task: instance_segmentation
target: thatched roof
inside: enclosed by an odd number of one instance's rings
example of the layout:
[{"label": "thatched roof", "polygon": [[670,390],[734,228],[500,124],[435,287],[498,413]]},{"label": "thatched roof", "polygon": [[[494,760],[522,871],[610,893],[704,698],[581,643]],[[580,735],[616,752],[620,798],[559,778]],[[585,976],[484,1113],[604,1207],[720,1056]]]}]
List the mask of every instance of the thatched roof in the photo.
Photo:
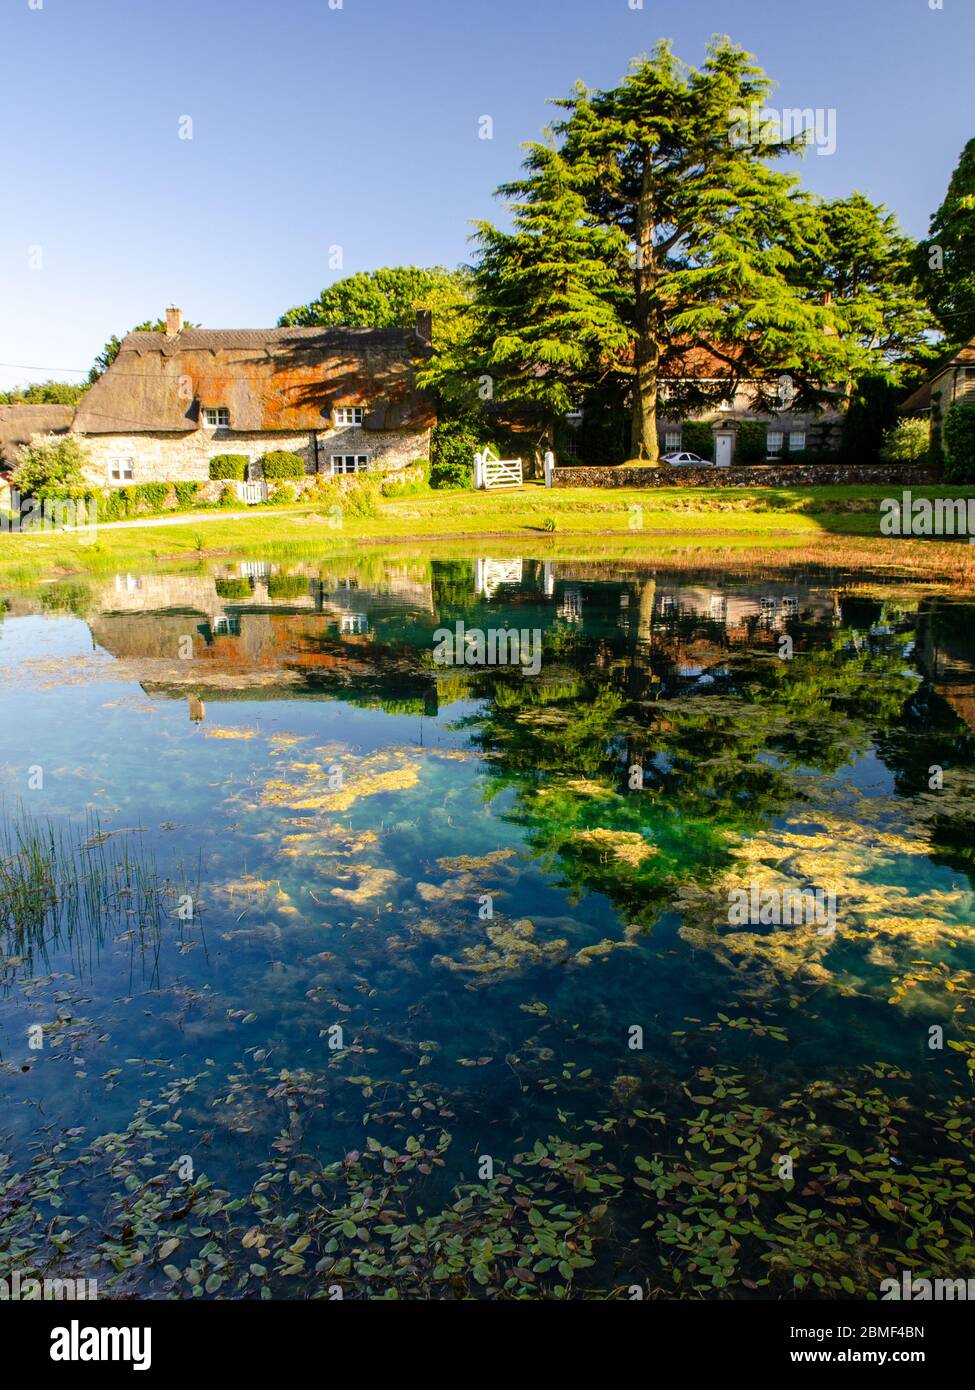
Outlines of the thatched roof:
[{"label": "thatched roof", "polygon": [[13,469],[18,461],[18,450],[36,434],[63,433],[70,429],[75,413],[75,406],[52,404],[12,404],[0,406],[0,460],[8,468]]},{"label": "thatched roof", "polygon": [[312,328],[278,328],[255,330],[185,329],[172,337],[158,331],[128,334],[114,363],[82,399],[75,420],[75,429],[83,433],[188,432],[199,428],[204,407],[227,407],[232,431],[327,429],[334,406],[366,404],[371,410],[364,423],[370,429],[422,427],[433,423],[432,404],[415,386],[415,369],[432,349],[418,334],[398,329]]}]

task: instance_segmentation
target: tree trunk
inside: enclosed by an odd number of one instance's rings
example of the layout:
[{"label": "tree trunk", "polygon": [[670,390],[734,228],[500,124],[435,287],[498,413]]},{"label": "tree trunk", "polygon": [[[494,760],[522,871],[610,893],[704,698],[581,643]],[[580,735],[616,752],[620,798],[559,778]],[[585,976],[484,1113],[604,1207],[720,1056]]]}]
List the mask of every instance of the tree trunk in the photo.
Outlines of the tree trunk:
[{"label": "tree trunk", "polygon": [[633,387],[631,442],[631,457],[653,463],[659,462],[659,447],[657,431],[657,402],[659,365],[658,310],[656,299],[656,283],[658,270],[653,239],[655,220],[652,159],[648,152],[645,160],[637,216],[634,280],[635,290],[635,371]]}]

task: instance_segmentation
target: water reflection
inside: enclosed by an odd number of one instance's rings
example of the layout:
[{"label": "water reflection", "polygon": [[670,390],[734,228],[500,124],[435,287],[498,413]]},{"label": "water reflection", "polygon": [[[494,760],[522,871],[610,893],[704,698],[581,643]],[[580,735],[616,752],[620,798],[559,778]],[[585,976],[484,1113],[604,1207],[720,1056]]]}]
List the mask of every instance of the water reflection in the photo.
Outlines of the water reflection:
[{"label": "water reflection", "polygon": [[[334,1188],[371,1184],[368,1139],[403,1178],[404,1206],[438,1212],[486,1146],[502,1165],[553,1134],[568,1135],[555,1167],[572,1189],[614,1200],[634,1157],[663,1164],[654,1197],[670,1193],[675,1147],[719,1142],[687,1100],[725,1104],[721,1067],[737,1068],[734,1094],[750,1097],[724,1126],[763,1151],[762,1164],[721,1207],[750,1199],[774,1224],[784,1193],[762,1184],[773,1120],[826,1095],[833,1110],[816,1121],[824,1145],[848,1143],[864,1067],[903,1086],[896,1124],[915,1166],[949,1164],[954,1120],[965,1105],[975,940],[972,888],[975,643],[971,605],[882,575],[765,567],[759,572],[550,558],[388,559],[281,565],[252,558],[186,574],[148,573],[58,583],[12,597],[0,631],[0,756],[14,801],[26,803],[24,765],[45,766],[44,812],[70,827],[95,807],[111,832],[140,836],[174,886],[173,862],[200,864],[189,921],[169,894],[149,933],[124,898],[91,959],[53,939],[17,950],[17,911],[7,901],[0,931],[5,995],[0,1003],[0,1076],[15,1153],[29,1153],[39,1104],[51,1125],[124,1131],[152,1104],[156,1079],[179,1091],[181,1152],[205,1144],[207,1172],[234,1193],[282,1163],[283,1193],[307,1214],[325,1164],[340,1164]],[[671,1227],[675,1198],[654,1205],[654,1254],[641,1247],[645,1196],[620,1197],[620,1247],[571,1276],[603,1290],[649,1264],[720,1290],[741,1261],[742,1290],[771,1286],[761,1242],[698,1261],[683,1246],[707,1247],[693,1211]],[[754,882],[787,893],[813,885],[837,892],[837,938],[806,930],[728,929],[728,896]],[[538,629],[543,647],[538,675],[510,666],[437,667],[434,633],[461,623],[469,629]],[[877,1274],[845,1260],[819,1270],[812,1219],[808,1245],[781,1254],[788,1277],[815,1266],[829,1291]],[[316,1259],[350,1259],[340,1278],[367,1280],[343,1246],[342,1219],[338,1231],[311,1229]],[[47,1008],[57,1046],[37,1059],[24,1053],[25,1022]],[[706,1162],[676,1181],[694,1208],[716,1190]],[[290,1292],[287,1255],[273,1274],[240,1273],[243,1288]],[[471,1200],[501,1231],[512,1224],[500,1188]],[[929,1026],[949,1021],[957,1048],[926,1052]],[[537,1252],[514,1281],[550,1283],[548,1257]],[[161,1287],[160,1268],[121,1261],[127,1277]],[[605,1148],[598,1174],[582,1150],[596,1132]],[[418,1276],[413,1252],[408,1277],[442,1281],[442,1260]],[[477,1286],[465,1232],[463,1288]],[[389,1251],[365,1265],[389,1279]],[[145,943],[152,965],[137,969],[133,943]],[[708,1231],[727,1218],[703,1206]],[[943,1174],[937,1201],[955,1201]]]}]

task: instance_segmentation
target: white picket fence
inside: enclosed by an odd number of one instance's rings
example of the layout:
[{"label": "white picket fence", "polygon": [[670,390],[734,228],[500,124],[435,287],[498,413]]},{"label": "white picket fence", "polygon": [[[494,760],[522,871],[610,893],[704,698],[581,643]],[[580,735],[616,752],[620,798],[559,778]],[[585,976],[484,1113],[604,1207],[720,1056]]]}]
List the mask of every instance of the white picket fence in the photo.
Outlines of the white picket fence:
[{"label": "white picket fence", "polygon": [[512,460],[501,460],[489,449],[475,455],[474,475],[475,487],[487,489],[507,487],[519,487],[523,485],[523,463],[522,459]]}]

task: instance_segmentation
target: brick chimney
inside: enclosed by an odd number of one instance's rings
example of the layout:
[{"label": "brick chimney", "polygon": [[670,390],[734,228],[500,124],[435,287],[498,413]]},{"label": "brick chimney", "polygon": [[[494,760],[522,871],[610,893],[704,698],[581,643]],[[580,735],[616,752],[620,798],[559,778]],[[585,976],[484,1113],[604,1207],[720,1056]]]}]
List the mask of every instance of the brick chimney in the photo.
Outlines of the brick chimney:
[{"label": "brick chimney", "polygon": [[182,331],[183,325],[183,314],[182,309],[170,306],[166,312],[166,337],[173,337],[177,335]]},{"label": "brick chimney", "polygon": [[431,310],[425,309],[418,309],[416,317],[416,331],[419,338],[427,344],[432,344],[433,324],[433,315]]}]

